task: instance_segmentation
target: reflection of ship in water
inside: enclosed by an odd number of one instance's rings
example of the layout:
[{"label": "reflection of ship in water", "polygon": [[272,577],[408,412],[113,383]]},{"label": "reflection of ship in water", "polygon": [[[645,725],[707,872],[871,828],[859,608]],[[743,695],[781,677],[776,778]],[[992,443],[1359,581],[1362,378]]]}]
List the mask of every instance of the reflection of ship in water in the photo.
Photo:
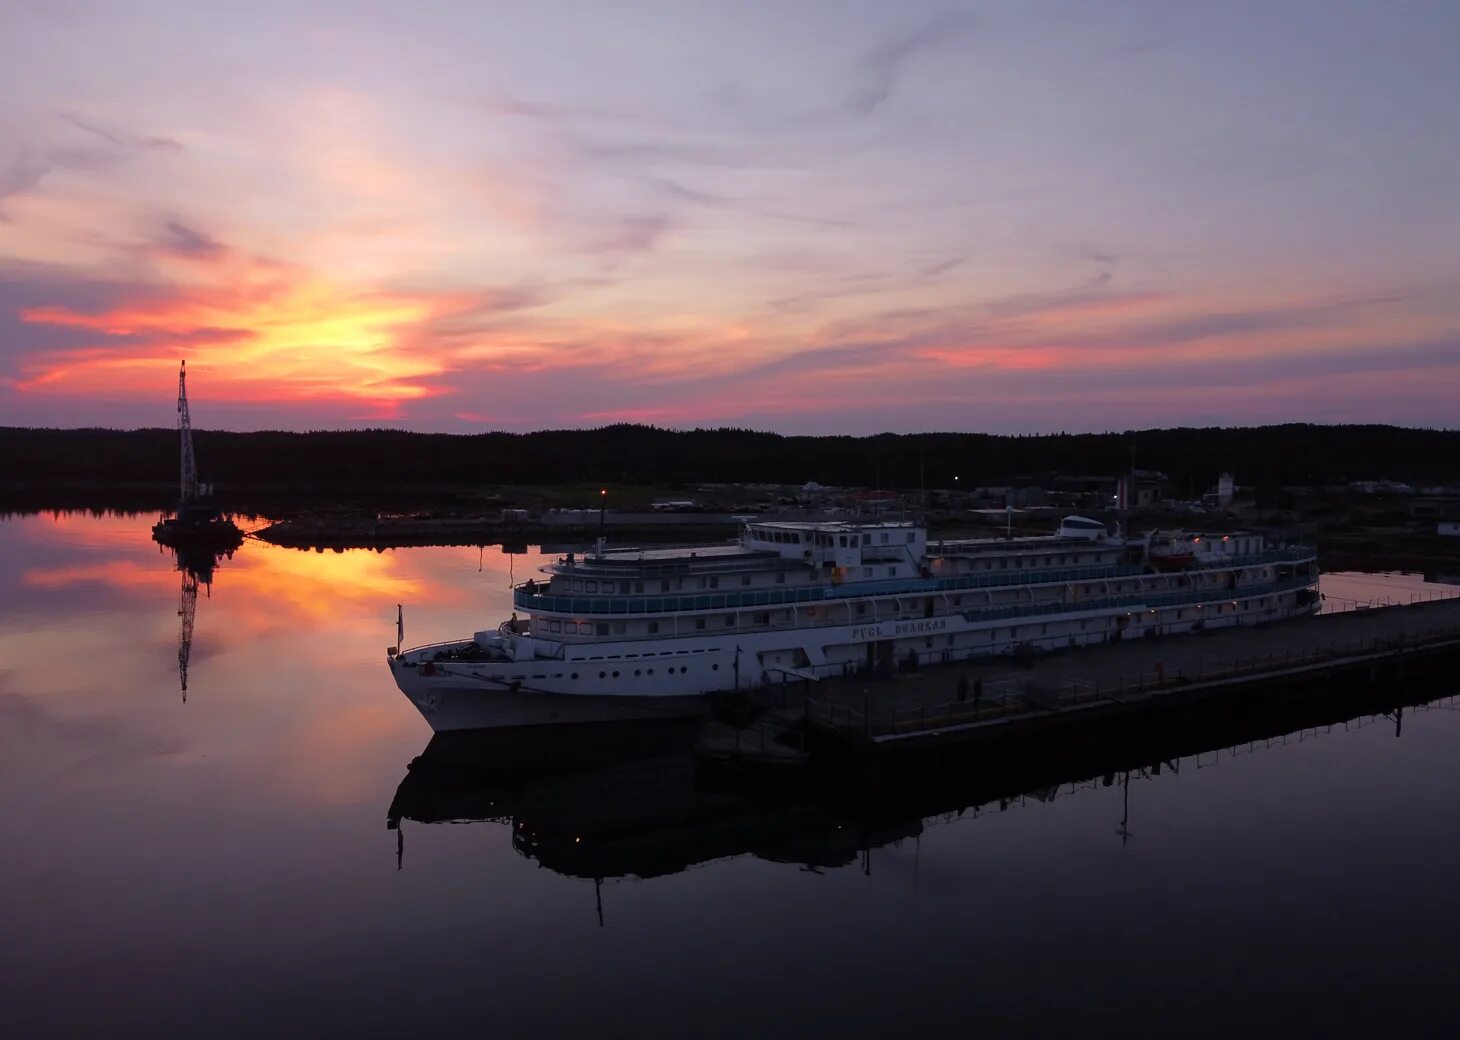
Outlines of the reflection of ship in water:
[{"label": "reflection of ship in water", "polygon": [[211,485],[198,480],[186,390],[186,372],[184,361],[180,369],[177,408],[180,443],[180,490],[178,503],[171,516],[163,516],[153,528],[153,538],[160,543],[179,550],[188,549],[210,550],[216,553],[230,553],[242,543],[243,534],[230,517],[224,515],[214,502]]},{"label": "reflection of ship in water", "polygon": [[[513,849],[558,873],[581,878],[653,877],[680,872],[696,864],[743,855],[819,869],[850,865],[863,850],[918,833],[918,821],[888,830],[868,828],[806,792],[771,795],[752,786],[716,783],[698,773],[692,747],[697,723],[659,721],[617,725],[607,738],[601,726],[549,727],[530,732],[485,731],[437,734],[410,767],[388,811],[388,826],[397,829],[404,820],[422,823],[489,821],[510,826]],[[516,761],[572,762],[566,769],[509,768]]]},{"label": "reflection of ship in water", "polygon": [[173,547],[175,569],[182,574],[178,612],[180,627],[177,657],[182,699],[186,703],[188,686],[188,671],[194,628],[199,585],[203,586],[206,595],[210,596],[214,572],[219,562],[224,556],[231,557],[235,546],[218,550],[193,542],[186,542]]},{"label": "reflection of ship in water", "polygon": [[[487,821],[510,827],[513,849],[559,874],[581,878],[656,877],[714,860],[746,855],[817,869],[860,864],[870,873],[874,850],[921,834],[927,826],[1117,786],[1123,789],[1119,809],[1107,804],[1112,835],[1125,845],[1134,832],[1131,782],[1169,778],[1234,756],[1369,724],[1392,725],[1397,738],[1406,712],[1457,705],[1454,689],[1388,689],[1340,693],[1319,702],[1257,705],[1235,712],[1230,705],[1204,708],[1149,725],[1061,741],[1042,740],[982,749],[973,757],[905,762],[869,777],[841,767],[815,769],[793,781],[714,771],[697,764],[693,751],[695,725],[643,730],[631,741],[618,723],[610,735],[593,726],[538,729],[528,744],[519,730],[437,734],[410,766],[388,811],[388,824]],[[405,840],[398,832],[398,856]]]}]

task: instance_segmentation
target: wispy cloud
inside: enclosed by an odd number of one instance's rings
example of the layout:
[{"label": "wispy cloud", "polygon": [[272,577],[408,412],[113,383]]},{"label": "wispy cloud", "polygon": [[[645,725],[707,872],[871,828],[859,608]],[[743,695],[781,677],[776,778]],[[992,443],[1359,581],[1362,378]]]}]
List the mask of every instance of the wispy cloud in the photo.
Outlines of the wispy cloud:
[{"label": "wispy cloud", "polygon": [[587,241],[582,248],[589,253],[619,257],[648,252],[654,249],[673,226],[672,220],[665,214],[647,214],[622,218],[605,234]]},{"label": "wispy cloud", "polygon": [[168,253],[189,258],[204,259],[216,259],[228,252],[227,247],[210,236],[177,220],[167,220],[162,238],[157,244],[158,248]]},{"label": "wispy cloud", "polygon": [[970,253],[961,253],[930,264],[919,271],[917,277],[921,280],[932,280],[961,266],[967,262],[970,257]]},{"label": "wispy cloud", "polygon": [[170,137],[141,135],[121,127],[107,126],[73,112],[61,112],[60,117],[67,123],[80,130],[120,149],[128,150],[181,151],[183,147],[180,142]]},{"label": "wispy cloud", "polygon": [[183,147],[172,138],[137,135],[121,128],[108,128],[74,113],[59,113],[61,120],[70,127],[83,133],[90,143],[83,147],[62,141],[40,149],[21,143],[13,152],[7,166],[0,166],[0,223],[9,221],[3,206],[6,199],[35,191],[46,177],[54,171],[63,170],[97,173],[115,169],[131,155],[147,151],[179,151]]},{"label": "wispy cloud", "polygon": [[36,156],[26,147],[21,147],[14,154],[7,168],[0,169],[0,223],[7,220],[3,205],[7,198],[27,192],[35,188],[52,168],[52,163]]},{"label": "wispy cloud", "polygon": [[886,102],[896,89],[910,62],[921,53],[943,44],[969,31],[975,22],[966,15],[949,13],[932,17],[906,32],[887,38],[866,52],[855,64],[853,72],[855,81],[843,101],[848,112],[868,118]]}]

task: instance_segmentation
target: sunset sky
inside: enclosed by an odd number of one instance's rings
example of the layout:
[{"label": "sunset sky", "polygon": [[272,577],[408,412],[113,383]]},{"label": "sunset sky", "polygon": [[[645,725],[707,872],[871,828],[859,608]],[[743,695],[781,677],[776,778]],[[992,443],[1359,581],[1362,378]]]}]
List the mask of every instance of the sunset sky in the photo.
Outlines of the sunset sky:
[{"label": "sunset sky", "polygon": [[647,422],[665,426],[736,425],[790,432],[1094,430],[1301,420],[1455,426],[1460,406],[1460,3],[1322,0],[945,3],[432,2],[0,0],[0,425],[170,426],[178,360],[187,357],[196,425],[231,429],[387,426],[462,432]]}]

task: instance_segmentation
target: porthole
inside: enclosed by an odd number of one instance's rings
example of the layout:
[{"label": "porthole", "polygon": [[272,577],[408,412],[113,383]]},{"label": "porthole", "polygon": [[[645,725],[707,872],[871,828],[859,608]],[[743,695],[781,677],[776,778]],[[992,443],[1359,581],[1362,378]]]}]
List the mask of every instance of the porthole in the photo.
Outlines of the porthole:
[{"label": "porthole", "polygon": [[606,678],[606,672],[602,671],[600,671],[599,675],[600,679],[602,679]]},{"label": "porthole", "polygon": [[647,670],[647,674],[649,675],[653,675],[655,671],[651,668]]},{"label": "porthole", "polygon": [[577,680],[579,677],[578,672],[571,673],[570,679]]},{"label": "porthole", "polygon": [[612,672],[612,677],[614,678],[618,678],[620,674],[617,670],[616,670]]},{"label": "porthole", "polygon": [[635,676],[637,677],[641,675],[641,670],[637,669],[636,669],[634,673]]},{"label": "porthole", "polygon": [[718,663],[714,663],[713,665],[712,663],[712,670],[718,670],[719,667]]}]

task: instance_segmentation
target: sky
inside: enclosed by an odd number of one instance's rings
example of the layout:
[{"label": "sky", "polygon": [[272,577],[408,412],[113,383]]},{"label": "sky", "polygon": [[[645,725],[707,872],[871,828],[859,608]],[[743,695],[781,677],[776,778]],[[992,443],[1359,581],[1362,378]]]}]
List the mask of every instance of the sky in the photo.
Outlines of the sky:
[{"label": "sky", "polygon": [[1018,433],[1301,421],[1456,427],[1460,392],[1460,4],[1449,0],[1225,2],[722,2],[213,2],[209,0],[0,0],[0,426],[171,426],[179,360],[187,358],[194,425],[225,429],[393,427],[462,432],[595,426],[624,421],[679,427],[731,425],[793,433],[965,430]]}]

